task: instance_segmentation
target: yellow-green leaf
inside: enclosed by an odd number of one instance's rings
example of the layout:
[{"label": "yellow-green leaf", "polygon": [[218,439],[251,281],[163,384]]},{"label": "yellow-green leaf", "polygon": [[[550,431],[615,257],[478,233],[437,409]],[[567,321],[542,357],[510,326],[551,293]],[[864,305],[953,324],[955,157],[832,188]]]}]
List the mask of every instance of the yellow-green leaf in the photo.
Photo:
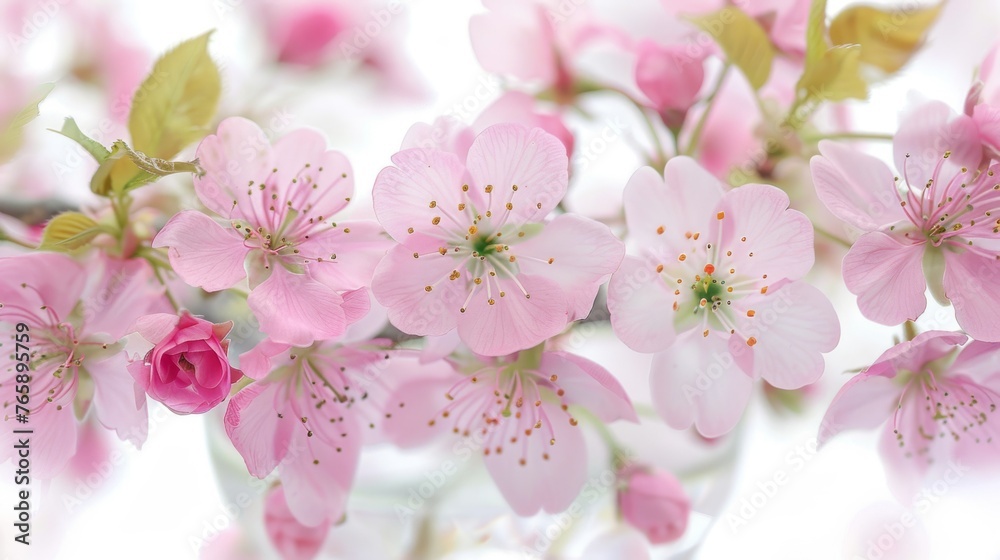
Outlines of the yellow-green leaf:
[{"label": "yellow-green leaf", "polygon": [[23,138],[23,128],[40,114],[39,105],[49,94],[54,89],[54,84],[48,82],[36,88],[29,97],[28,102],[19,112],[12,116],[9,122],[1,123],[2,131],[0,135],[0,164],[12,156],[20,146]]},{"label": "yellow-green leaf", "polygon": [[829,46],[826,40],[826,8],[827,4],[826,0],[813,0],[810,9],[807,31],[806,60],[806,66],[813,65],[821,59],[824,53],[828,50]]},{"label": "yellow-green leaf", "polygon": [[807,67],[798,84],[799,91],[804,93],[803,98],[827,102],[834,102],[852,98],[864,100],[867,96],[867,84],[860,74],[860,63],[861,47],[857,45],[842,45],[827,50],[817,62]]},{"label": "yellow-green leaf", "polygon": [[101,226],[94,220],[78,212],[66,212],[53,217],[44,228],[40,249],[69,251],[79,248],[87,244],[102,231]]},{"label": "yellow-green leaf", "polygon": [[774,49],[766,32],[758,22],[735,7],[726,7],[713,13],[693,18],[693,23],[713,37],[715,41],[723,50],[728,60],[743,72],[754,89],[758,89],[766,83],[770,75],[774,56]]},{"label": "yellow-green leaf", "polygon": [[110,151],[100,143],[92,139],[82,132],[73,118],[67,117],[61,130],[49,129],[77,142],[100,163],[110,156]]},{"label": "yellow-green leaf", "polygon": [[884,10],[869,6],[856,6],[845,9],[834,18],[830,26],[830,37],[835,45],[850,44],[861,44],[860,61],[876,66],[889,74],[898,71],[916,52],[923,45],[928,31],[940,14],[943,4],[921,8],[910,6],[900,6],[894,9]]},{"label": "yellow-green leaf", "polygon": [[205,135],[205,128],[214,115],[221,91],[220,77],[217,67],[208,54],[210,32],[180,44],[157,61],[151,73],[144,81],[135,94],[129,119],[129,128],[134,149],[152,157],[167,159],[172,158],[184,147]]}]

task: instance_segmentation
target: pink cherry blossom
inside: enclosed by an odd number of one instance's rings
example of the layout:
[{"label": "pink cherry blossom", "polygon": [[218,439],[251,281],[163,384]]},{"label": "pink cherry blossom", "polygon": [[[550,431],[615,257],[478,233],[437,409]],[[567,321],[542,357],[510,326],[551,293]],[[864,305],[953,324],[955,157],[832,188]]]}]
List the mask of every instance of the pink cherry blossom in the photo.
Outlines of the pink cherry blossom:
[{"label": "pink cherry blossom", "polygon": [[264,525],[269,539],[285,560],[311,560],[316,557],[333,523],[328,519],[314,527],[306,526],[300,523],[292,513],[286,501],[283,488],[278,486],[269,490],[265,503]]},{"label": "pink cherry blossom", "polygon": [[388,350],[389,341],[375,340],[346,345],[322,341],[307,348],[293,348],[288,345],[266,340],[239,357],[242,371],[255,381],[235,395],[229,402],[225,417],[227,433],[253,477],[264,478],[277,468],[282,482],[284,496],[291,513],[300,524],[311,527],[338,520],[344,515],[347,496],[353,481],[362,445],[383,421],[386,409],[385,403],[394,381],[403,374],[417,376],[450,367],[440,363],[420,365],[416,356]]},{"label": "pink cherry blossom", "polygon": [[483,0],[487,13],[474,15],[470,21],[470,31],[472,46],[478,60],[485,70],[493,73],[515,77],[521,80],[537,83],[548,89],[560,103],[573,99],[578,79],[574,66],[575,60],[584,49],[601,38],[621,43],[620,31],[594,18],[587,7],[577,3],[569,6],[560,0]]},{"label": "pink cherry blossom", "polygon": [[579,356],[559,351],[544,352],[537,348],[503,357],[480,357],[475,363],[463,363],[465,373],[439,370],[423,375],[412,375],[389,397],[388,404],[393,416],[384,423],[388,437],[403,447],[418,446],[444,434],[463,439],[463,445],[473,452],[482,453],[487,469],[503,496],[518,515],[528,516],[543,510],[553,513],[566,509],[584,486],[587,475],[587,452],[582,431],[574,412],[577,407],[587,410],[604,423],[620,419],[638,421],[631,402],[618,381],[602,367]]},{"label": "pink cherry blossom", "polygon": [[147,420],[145,395],[126,371],[127,358],[119,341],[137,317],[162,306],[162,288],[156,285],[151,268],[143,261],[117,261],[101,258],[84,265],[63,254],[38,252],[20,256],[0,258],[0,321],[10,336],[10,353],[4,353],[1,384],[5,406],[2,458],[9,458],[13,452],[13,431],[16,427],[15,394],[16,379],[15,326],[21,323],[27,325],[26,337],[31,371],[28,426],[35,431],[32,440],[32,471],[45,480],[58,474],[76,452],[78,437],[78,418],[91,409],[103,426],[116,432],[119,438],[140,446],[146,438]]},{"label": "pink cherry blossom", "polygon": [[351,16],[334,3],[292,3],[292,5],[276,6],[272,9],[267,9],[264,22],[267,26],[268,37],[276,51],[277,60],[281,62],[309,66],[315,66],[322,62],[327,55],[331,44],[338,35],[350,29],[352,25]]},{"label": "pink cherry blossom", "polygon": [[994,318],[1000,310],[1000,292],[995,281],[1000,250],[997,218],[993,214],[1000,210],[1000,190],[995,167],[985,171],[979,169],[983,151],[971,119],[950,117],[950,109],[938,102],[931,102],[915,110],[899,132],[894,143],[895,160],[903,178],[894,177],[888,166],[876,158],[835,143],[820,142],[821,155],[813,157],[811,166],[818,197],[836,217],[865,232],[855,243],[843,261],[844,280],[849,290],[858,296],[858,306],[868,319],[891,326],[920,317],[926,306],[925,290],[930,287],[937,300],[954,305],[956,317],[963,329],[978,340],[1000,341],[1000,324]]},{"label": "pink cherry blossom", "polygon": [[373,269],[389,245],[377,224],[367,221],[339,221],[332,218],[347,205],[353,193],[353,176],[350,164],[341,153],[327,150],[322,135],[306,129],[291,132],[271,146],[260,127],[245,118],[229,118],[220,124],[217,134],[204,139],[196,152],[207,174],[195,180],[195,190],[204,205],[229,222],[224,226],[201,212],[189,210],[176,214],[153,239],[153,247],[169,247],[169,259],[175,270],[187,283],[211,291],[223,290],[248,277],[250,289],[248,304],[260,321],[260,329],[273,340],[299,346],[341,335],[348,325],[363,317],[369,309],[368,286]]},{"label": "pink cherry blossom", "polygon": [[680,44],[663,46],[651,40],[642,40],[636,46],[637,56],[635,70],[636,83],[643,94],[647,97],[666,123],[673,128],[679,128],[688,110],[696,101],[704,80],[704,61],[707,51],[702,50],[700,56],[692,56],[685,45]]},{"label": "pink cherry blossom", "polygon": [[671,158],[662,177],[650,167],[637,170],[626,187],[624,200],[629,236],[638,256],[628,256],[609,284],[608,305],[615,334],[635,351],[655,353],[651,374],[653,402],[661,416],[674,428],[686,428],[693,423],[702,435],[716,437],[729,431],[739,419],[750,393],[752,379],[762,378],[778,388],[795,389],[818,380],[825,368],[822,354],[835,348],[840,336],[839,322],[830,301],[822,293],[802,280],[814,260],[812,225],[804,215],[788,208],[788,196],[774,186],[750,184],[726,192],[720,182],[688,157]]},{"label": "pink cherry blossom", "polygon": [[619,475],[625,486],[618,490],[618,509],[629,524],[643,532],[652,544],[660,544],[674,541],[682,537],[687,527],[690,510],[690,500],[687,496],[681,483],[671,473],[657,469],[632,466]]},{"label": "pink cherry blossom", "polygon": [[389,234],[401,244],[391,249],[376,269],[371,289],[396,327],[412,335],[441,335],[456,329],[460,337],[474,352],[487,355],[504,355],[533,346],[562,331],[569,322],[588,315],[598,289],[620,263],[625,248],[605,225],[567,213],[544,221],[566,193],[568,164],[565,147],[554,137],[541,130],[508,124],[489,127],[474,140],[464,165],[455,154],[433,149],[406,149],[393,156],[394,166],[381,171],[372,190],[376,215]]},{"label": "pink cherry blossom", "polygon": [[184,311],[181,315],[167,314],[153,314],[140,317],[136,323],[136,331],[153,346],[142,359],[134,361],[127,367],[132,376],[151,398],[160,402],[178,414],[204,413],[221,403],[229,394],[231,385],[241,377],[241,372],[230,366],[227,356],[229,341],[224,338],[232,328],[233,322],[214,324]]},{"label": "pink cherry blossom", "polygon": [[1000,460],[1000,429],[994,416],[1000,400],[1000,344],[975,341],[965,344],[969,338],[962,333],[928,331],[883,353],[873,364],[845,384],[835,397],[825,416],[819,438],[821,445],[845,429],[870,429],[882,426],[879,448],[889,484],[896,494],[904,500],[912,497],[926,479],[957,461],[962,465],[975,466],[987,464],[993,469]]}]

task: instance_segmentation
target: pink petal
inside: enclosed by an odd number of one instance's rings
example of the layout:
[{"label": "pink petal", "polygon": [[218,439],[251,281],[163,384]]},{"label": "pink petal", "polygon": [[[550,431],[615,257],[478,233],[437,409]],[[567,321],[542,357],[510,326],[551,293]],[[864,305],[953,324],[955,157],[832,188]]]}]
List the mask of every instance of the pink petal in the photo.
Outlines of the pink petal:
[{"label": "pink petal", "polygon": [[[504,497],[515,513],[522,516],[530,516],[542,510],[551,513],[561,512],[569,506],[579,493],[587,478],[587,453],[582,431],[579,426],[572,426],[566,414],[556,405],[546,403],[542,405],[551,422],[543,428],[544,434],[538,433],[528,436],[519,433],[517,422],[503,422],[492,435],[497,441],[506,442],[513,436],[521,436],[522,443],[504,453],[493,452],[485,456],[484,462],[490,474]],[[525,464],[520,464],[521,458],[525,458]],[[521,453],[515,452],[520,447]]]},{"label": "pink petal", "polygon": [[[31,474],[43,480],[49,480],[61,473],[69,461],[77,452],[78,429],[72,406],[66,406],[59,410],[54,406],[47,406],[30,415],[30,426],[33,431],[30,444],[31,448]],[[18,440],[11,434],[11,444],[5,445],[5,453],[13,453],[13,443]],[[4,430],[9,433],[13,426],[5,425]],[[15,424],[12,417],[6,424]]]},{"label": "pink petal", "polygon": [[[430,255],[415,259],[411,250],[401,245],[391,249],[376,269],[372,283],[373,294],[383,306],[387,308],[390,322],[404,332],[420,335],[441,335],[455,328],[457,324],[457,316],[466,296],[464,280],[452,281],[447,279],[457,263],[451,256]],[[426,286],[433,286],[431,293],[426,291]]]},{"label": "pink petal", "polygon": [[[468,202],[468,197],[463,196],[462,185],[468,183],[464,166],[454,154],[435,150],[411,149],[399,152],[392,157],[393,167],[387,167],[380,172],[373,188],[373,198],[374,210],[379,222],[394,239],[414,249],[428,249],[437,246],[438,238],[450,224],[448,215],[458,214],[457,205]],[[432,223],[435,218],[440,218],[438,226]],[[409,234],[410,227],[415,231]]]},{"label": "pink petal", "polygon": [[860,373],[851,378],[840,390],[834,398],[821,422],[818,434],[818,445],[823,445],[842,431],[853,429],[870,429],[875,428],[886,422],[891,416],[900,399],[902,388],[889,377]]},{"label": "pink petal", "polygon": [[[552,211],[565,195],[568,184],[568,160],[565,146],[555,137],[539,128],[530,129],[516,124],[502,124],[489,127],[478,136],[470,148],[466,164],[476,189],[484,190],[491,185],[496,189],[485,206],[486,211],[503,212],[503,204],[510,201],[513,205],[510,220],[515,223],[539,221]],[[516,184],[518,191],[511,190]]]},{"label": "pink petal", "polygon": [[439,117],[431,124],[423,123],[416,123],[412,125],[406,134],[400,148],[401,151],[416,148],[445,151],[456,155],[460,161],[465,161],[469,148],[474,140],[475,134],[472,128],[467,126],[459,119],[453,116]]},{"label": "pink petal", "polygon": [[[372,276],[376,267],[388,249],[394,245],[378,223],[373,221],[345,221],[337,223],[337,227],[310,235],[310,239],[299,244],[300,255],[307,257],[322,257],[323,261],[309,264],[309,272],[314,278],[335,289],[354,289],[370,285]],[[338,255],[336,259],[328,258],[334,254]]]},{"label": "pink petal", "polygon": [[442,362],[432,367],[421,368],[415,375],[404,380],[390,396],[387,402],[392,411],[390,418],[386,418],[383,423],[386,435],[395,444],[404,448],[411,448],[425,445],[436,437],[446,433],[451,433],[450,427],[444,422],[429,424],[430,420],[438,418],[450,401],[445,396],[449,390],[460,378],[456,372]]},{"label": "pink petal", "polygon": [[303,525],[296,520],[285,499],[283,487],[277,486],[268,493],[265,503],[264,526],[271,543],[278,549],[284,559],[289,560],[311,560],[316,557],[331,528],[332,520],[328,519],[313,528]]},{"label": "pink petal", "polygon": [[569,297],[570,311],[570,320],[581,319],[589,314],[600,286],[607,281],[620,264],[624,256],[624,245],[604,224],[572,214],[562,214],[546,224],[542,232],[528,240],[513,247],[514,255],[534,257],[534,259],[519,259],[520,270],[524,274],[543,276],[556,282]]},{"label": "pink petal", "polygon": [[927,363],[934,361],[948,354],[967,341],[968,337],[961,333],[934,330],[918,334],[913,340],[901,342],[880,355],[865,372],[870,375],[877,375],[893,377],[901,370],[918,371],[923,369]]},{"label": "pink petal", "polygon": [[[0,302],[10,309],[1,311],[8,322],[17,322],[10,315],[12,308],[16,307],[33,310],[39,309],[44,305],[60,320],[66,319],[76,305],[86,283],[87,277],[81,265],[63,254],[38,252],[12,257],[0,258]],[[38,313],[39,322],[34,324],[50,324],[48,313]]]},{"label": "pink petal", "polygon": [[993,257],[986,257],[969,251],[962,253],[944,251],[946,264],[943,282],[946,296],[951,302],[955,309],[956,318],[960,326],[973,338],[989,342],[1000,342],[1000,323],[997,319],[1000,313],[1000,263]]},{"label": "pink petal", "polygon": [[[897,411],[894,424],[891,420],[882,431],[878,447],[885,471],[886,481],[894,495],[901,500],[911,500],[920,490],[931,465],[929,460],[942,448],[936,445],[937,441],[927,441],[923,434],[931,434],[932,439],[939,430],[930,413],[924,414],[923,403],[910,400]],[[901,447],[898,439],[901,434],[905,444]],[[920,453],[919,449],[926,449],[929,445],[931,450]]]},{"label": "pink petal", "polygon": [[168,336],[178,325],[179,318],[176,314],[162,313],[156,313],[143,316],[136,320],[133,327],[145,340],[151,344],[156,345]]},{"label": "pink petal", "polygon": [[[707,231],[709,220],[724,191],[721,183],[691,158],[682,156],[669,159],[662,178],[654,169],[647,167],[640,168],[633,174],[625,188],[623,198],[628,227],[628,238],[645,249],[661,250],[674,258],[690,244],[684,235],[688,232]],[[665,230],[664,234],[659,233],[661,227]]]},{"label": "pink petal", "polygon": [[224,418],[225,429],[233,444],[244,460],[250,474],[258,478],[264,478],[273,471],[288,453],[294,430],[301,430],[301,426],[294,425],[299,421],[289,412],[284,400],[278,401],[280,386],[277,384],[257,382],[247,386],[230,399]]},{"label": "pink petal", "polygon": [[[825,364],[822,354],[834,350],[840,338],[840,324],[832,303],[822,292],[802,280],[786,284],[764,295],[758,295],[734,303],[734,308],[740,315],[737,332],[730,340],[730,350],[745,372],[755,378],[762,377],[775,387],[791,390],[813,383],[823,374]],[[747,345],[747,336],[756,340],[753,346]],[[746,316],[751,309],[755,312],[753,318]]]},{"label": "pink petal", "polygon": [[479,114],[473,124],[473,128],[478,131],[482,131],[493,125],[505,123],[517,123],[530,127],[538,127],[559,139],[565,147],[568,154],[572,154],[574,146],[574,135],[567,129],[560,114],[540,112],[539,107],[539,101],[533,96],[525,92],[514,90],[508,90]]},{"label": "pink petal", "polygon": [[971,169],[978,168],[983,155],[978,130],[972,118],[965,115],[958,115],[945,103],[935,100],[912,107],[901,116],[901,123],[893,142],[894,161],[901,176],[909,181],[911,186],[922,187],[928,180],[935,178],[934,169],[943,159],[945,153],[951,151],[951,156],[945,160],[941,177],[948,181],[962,166]]},{"label": "pink petal", "polygon": [[606,423],[621,419],[639,422],[630,399],[618,380],[604,368],[591,361],[576,355],[564,352],[544,352],[538,371],[548,375],[557,375],[557,386],[565,391],[565,402],[583,407]]},{"label": "pink petal", "polygon": [[549,35],[541,30],[547,23],[541,7],[532,2],[512,1],[503,3],[495,2],[490,3],[490,12],[472,16],[469,26],[473,50],[484,69],[492,73],[510,75],[525,80],[537,80],[547,83],[555,81],[557,70],[554,45]]},{"label": "pink petal", "polygon": [[127,369],[127,355],[123,351],[109,358],[95,363],[90,361],[86,367],[94,383],[94,396],[93,407],[99,421],[104,427],[114,430],[120,439],[128,440],[139,449],[145,441],[148,431],[148,421],[146,397],[142,387],[138,386]]},{"label": "pink petal", "polygon": [[674,316],[670,310],[675,298],[669,287],[656,270],[657,264],[652,264],[635,257],[627,256],[619,269],[612,277],[608,288],[607,303],[614,332],[629,347],[639,352],[657,352],[665,349],[675,340]]},{"label": "pink petal", "polygon": [[[340,520],[346,512],[346,502],[358,463],[362,441],[360,430],[354,414],[346,414],[331,429],[337,432],[335,443],[326,438],[308,437],[305,429],[300,426],[293,432],[291,450],[298,450],[294,455],[289,453],[290,460],[282,464],[281,475],[289,508],[297,520],[305,526],[314,527],[322,524],[328,520]],[[314,402],[307,402],[308,408],[298,407],[298,411],[303,414],[314,406]],[[347,433],[347,437],[340,437],[340,432]]]},{"label": "pink petal", "polygon": [[154,277],[152,268],[147,261],[136,259],[122,260],[106,259],[101,270],[95,273],[101,274],[101,280],[92,292],[97,303],[84,306],[84,317],[87,334],[105,333],[115,340],[124,336],[137,319],[144,314],[162,307],[164,288]]},{"label": "pink petal", "polygon": [[812,267],[814,260],[813,227],[809,219],[802,213],[788,208],[789,200],[786,192],[769,185],[749,184],[735,189],[724,196],[719,208],[724,217],[719,221],[717,212],[714,216],[721,229],[720,249],[733,250],[733,256],[724,267],[733,267],[738,275],[764,280],[771,285],[782,279],[796,280],[802,278]]},{"label": "pink petal", "polygon": [[753,381],[738,367],[729,351],[725,337],[714,335],[707,337],[692,331],[683,335],[667,349],[654,355],[650,375],[650,386],[654,407],[667,424],[676,429],[685,429],[693,424],[701,435],[712,438],[726,434],[738,423],[751,394]]},{"label": "pink petal", "polygon": [[[504,355],[532,347],[557,334],[566,327],[568,320],[567,312],[568,304],[565,293],[552,281],[543,277],[521,274],[516,277],[531,298],[526,297],[512,279],[493,278],[492,297],[496,304],[489,305],[487,292],[481,285],[468,305],[465,313],[460,314],[457,325],[459,335],[474,353],[491,356]],[[501,291],[505,293],[504,297],[498,296]]]},{"label": "pink petal", "polygon": [[838,218],[864,231],[873,231],[883,226],[907,219],[895,191],[897,187],[891,170],[879,159],[839,143],[821,140],[818,147],[822,155],[812,157],[810,164],[813,180],[818,198]]},{"label": "pink petal", "polygon": [[249,249],[244,246],[242,237],[233,230],[226,230],[206,215],[196,211],[182,211],[171,218],[155,237],[152,244],[156,248],[169,247],[168,256],[175,271],[187,284],[200,287],[208,291],[219,291],[231,287],[246,276],[244,265]]},{"label": "pink petal", "polygon": [[314,341],[334,338],[343,334],[347,325],[343,297],[335,291],[303,274],[294,274],[278,265],[263,283],[252,290],[248,298],[248,305],[259,320],[261,330],[276,342],[286,343],[295,346],[307,346]]},{"label": "pink petal", "polygon": [[290,345],[282,343],[277,343],[270,339],[265,339],[248,351],[239,356],[239,367],[246,376],[256,380],[262,380],[273,370],[272,359],[291,349]]},{"label": "pink petal", "polygon": [[221,122],[216,133],[205,138],[198,147],[196,154],[206,175],[194,179],[195,190],[200,200],[210,209],[224,218],[230,218],[234,201],[244,202],[248,200],[246,189],[251,180],[258,184],[269,176],[274,165],[274,155],[269,141],[263,130],[255,123],[242,117],[230,117]]},{"label": "pink petal", "polygon": [[637,47],[635,74],[636,83],[641,91],[652,103],[654,108],[662,113],[668,110],[686,112],[695,102],[704,81],[703,57],[692,56],[687,52],[688,46],[679,44],[675,45],[662,46],[651,40],[646,39],[641,41]]},{"label": "pink petal", "polygon": [[892,237],[880,232],[871,232],[862,236],[849,251],[843,262],[843,276],[848,289],[858,297],[858,305],[866,318],[887,325],[897,325],[907,320],[913,320],[920,316],[926,307],[926,283],[922,269],[923,245],[904,245]]},{"label": "pink petal", "polygon": [[326,150],[326,140],[319,132],[309,129],[297,129],[283,136],[274,143],[274,171],[268,183],[273,183],[277,188],[276,193],[279,200],[294,200],[295,209],[310,208],[308,215],[330,217],[345,207],[354,191],[354,177],[352,168],[346,157],[339,152]]}]

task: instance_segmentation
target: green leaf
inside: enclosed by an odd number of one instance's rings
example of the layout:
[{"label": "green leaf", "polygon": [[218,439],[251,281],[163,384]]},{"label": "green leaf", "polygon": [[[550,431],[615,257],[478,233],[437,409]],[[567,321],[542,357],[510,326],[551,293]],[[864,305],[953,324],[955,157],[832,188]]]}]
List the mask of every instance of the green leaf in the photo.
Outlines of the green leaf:
[{"label": "green leaf", "polygon": [[131,148],[122,140],[117,140],[112,144],[112,148],[108,156],[101,164],[91,180],[91,189],[96,195],[107,196],[112,193],[123,193],[154,182],[164,176],[179,173],[189,173],[202,174],[203,172],[196,160],[189,162],[176,162],[148,156]]},{"label": "green leaf", "polygon": [[725,53],[727,59],[744,73],[753,88],[758,89],[766,83],[770,75],[775,52],[767,33],[757,21],[735,7],[726,7],[713,13],[693,18],[692,22],[712,37]]},{"label": "green leaf", "polygon": [[845,9],[834,18],[830,26],[830,37],[835,45],[850,44],[860,44],[862,48],[860,58],[862,62],[875,66],[888,73],[894,73],[907,63],[924,43],[928,30],[938,18],[943,7],[943,2],[933,6],[922,8],[900,6],[889,10],[884,10],[869,6],[855,6]]},{"label": "green leaf", "polygon": [[99,163],[102,162],[110,156],[110,151],[101,144],[85,135],[79,128],[77,124],[73,118],[67,117],[61,130],[49,129],[62,135],[76,142],[95,158]]},{"label": "green leaf", "polygon": [[861,47],[857,45],[842,45],[827,50],[819,60],[806,68],[798,83],[798,90],[805,93],[804,97],[815,101],[834,102],[849,99],[867,99],[868,89],[867,84],[860,74],[860,63]]},{"label": "green leaf", "polygon": [[47,224],[43,232],[42,241],[39,248],[45,250],[53,250],[70,251],[81,247],[87,244],[103,230],[97,222],[87,216],[77,212],[66,212],[53,217]]},{"label": "green leaf", "polygon": [[210,32],[180,44],[157,61],[151,73],[144,81],[135,94],[129,119],[129,129],[134,147],[138,151],[153,157],[167,159],[176,155],[183,147],[205,136],[205,128],[214,115],[221,91],[220,77],[217,67],[208,54]]},{"label": "green leaf", "polygon": [[31,93],[27,105],[14,115],[10,121],[5,127],[0,135],[0,163],[6,161],[15,153],[22,143],[24,127],[40,114],[39,107],[40,103],[50,94],[54,87],[53,83],[47,83],[39,86]]},{"label": "green leaf", "polygon": [[811,6],[808,20],[806,54],[806,67],[816,64],[826,51],[828,50],[829,46],[826,40],[826,10],[827,4],[826,0],[813,0]]}]

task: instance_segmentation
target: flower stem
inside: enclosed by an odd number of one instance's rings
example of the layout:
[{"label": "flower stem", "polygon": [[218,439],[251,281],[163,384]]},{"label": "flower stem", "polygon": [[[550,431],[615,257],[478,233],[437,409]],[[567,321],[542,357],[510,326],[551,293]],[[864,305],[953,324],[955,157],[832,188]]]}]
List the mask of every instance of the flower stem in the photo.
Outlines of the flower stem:
[{"label": "flower stem", "polygon": [[801,136],[803,141],[810,142],[817,142],[821,140],[862,140],[893,141],[893,135],[886,133],[847,132],[836,132],[838,133],[816,134],[809,134]]},{"label": "flower stem", "polygon": [[834,234],[814,225],[814,229],[816,233],[825,238],[848,249],[852,247],[851,243]]},{"label": "flower stem", "polygon": [[705,101],[705,107],[693,131],[686,148],[683,152],[686,155],[693,155],[703,132],[712,109],[732,65],[727,62],[723,67],[719,74],[717,80]]}]

